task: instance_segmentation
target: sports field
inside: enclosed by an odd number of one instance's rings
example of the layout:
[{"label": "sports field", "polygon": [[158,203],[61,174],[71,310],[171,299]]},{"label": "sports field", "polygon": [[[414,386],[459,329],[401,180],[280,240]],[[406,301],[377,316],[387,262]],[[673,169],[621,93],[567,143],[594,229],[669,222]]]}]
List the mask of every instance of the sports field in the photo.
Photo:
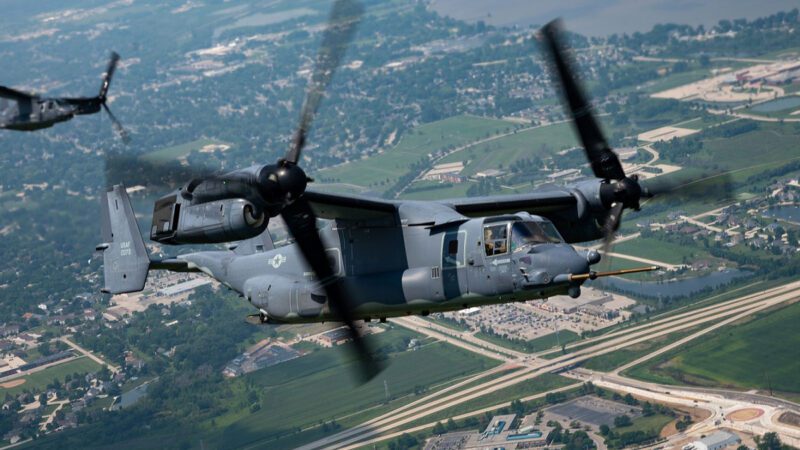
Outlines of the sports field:
[{"label": "sports field", "polygon": [[0,397],[4,397],[6,394],[15,395],[27,389],[32,391],[33,389],[44,390],[55,378],[63,382],[66,375],[76,373],[80,374],[98,371],[102,366],[87,357],[82,356],[77,358],[45,369],[17,379],[15,380],[24,380],[24,383],[11,387],[5,388],[0,387]]},{"label": "sports field", "polygon": [[672,352],[645,364],[633,368],[626,373],[636,378],[663,383],[767,390],[771,387],[777,393],[784,393],[791,398],[800,398],[800,334],[794,332],[800,320],[800,304],[794,304],[777,310],[759,315],[748,322],[714,331],[706,338],[692,342],[677,352]]}]

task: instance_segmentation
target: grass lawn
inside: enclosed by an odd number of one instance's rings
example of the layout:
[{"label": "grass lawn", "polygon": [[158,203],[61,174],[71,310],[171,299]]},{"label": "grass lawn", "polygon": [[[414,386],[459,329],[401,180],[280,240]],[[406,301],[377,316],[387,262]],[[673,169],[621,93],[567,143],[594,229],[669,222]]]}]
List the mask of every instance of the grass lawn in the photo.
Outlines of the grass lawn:
[{"label": "grass lawn", "polygon": [[528,341],[531,346],[536,350],[533,351],[539,351],[566,344],[580,340],[580,335],[570,330],[561,330],[557,333],[553,333],[541,336],[535,339]]},{"label": "grass lawn", "polygon": [[680,264],[699,259],[710,258],[710,255],[700,247],[688,247],[673,243],[653,238],[644,238],[640,237],[613,245],[613,252],[620,253],[665,262],[669,264]]},{"label": "grass lawn", "polygon": [[428,184],[431,182],[417,182],[412,184],[410,188],[404,192],[400,198],[404,199],[425,200],[431,200],[466,197],[467,190],[473,183],[467,182],[456,184]]},{"label": "grass lawn", "polygon": [[[354,363],[344,349],[326,349],[317,351],[307,356],[246,375],[246,383],[254,386],[261,398],[261,409],[253,413],[246,409],[232,407],[230,414],[216,419],[217,428],[209,438],[230,448],[294,434],[297,430],[335,419],[340,423],[347,423],[341,418],[361,413],[370,408],[377,407],[371,415],[360,414],[358,420],[363,421],[380,412],[385,399],[384,379],[393,398],[411,394],[417,389],[424,389],[448,382],[457,377],[474,373],[495,366],[496,362],[444,343],[434,343],[413,351],[406,351],[392,354],[385,369],[368,383],[359,386],[353,379]],[[400,337],[407,335],[416,336],[404,330],[394,329],[381,334],[380,344],[399,341]],[[292,443],[269,443],[270,448],[294,447],[297,442],[295,438]],[[302,436],[303,440],[315,438],[309,435]]]},{"label": "grass lawn", "polygon": [[492,334],[479,332],[474,335],[479,338],[506,348],[522,352],[531,353],[537,352],[569,343],[579,340],[581,336],[569,330],[559,330],[558,333],[552,333],[527,341],[520,339],[510,339]]},{"label": "grass lawn", "polygon": [[147,162],[154,163],[172,161],[185,156],[194,151],[197,151],[207,145],[218,144],[229,144],[213,139],[204,138],[193,141],[169,147],[154,151],[140,157]]},{"label": "grass lawn", "polygon": [[313,176],[323,181],[335,180],[374,188],[378,190],[385,190],[395,183],[397,179],[407,173],[413,164],[424,158],[427,160],[428,154],[454,146],[460,146],[504,131],[517,125],[507,121],[471,116],[456,116],[444,120],[428,123],[415,128],[403,135],[395,146],[378,154],[317,172]]},{"label": "grass lawn", "polygon": [[674,418],[670,416],[661,414],[653,414],[655,415],[645,417],[644,416],[634,419],[632,425],[625,427],[613,427],[613,431],[619,433],[632,432],[639,431],[659,433],[667,424],[674,420]]},{"label": "grass lawn", "polygon": [[520,131],[514,134],[474,146],[466,150],[455,153],[443,159],[440,163],[447,163],[461,161],[469,161],[461,175],[471,176],[480,171],[488,169],[501,169],[509,167],[513,162],[537,155],[541,157],[554,155],[560,150],[576,146],[578,142],[569,123],[561,123]]},{"label": "grass lawn", "polygon": [[698,81],[705,78],[712,76],[710,70],[705,68],[704,68],[669,74],[661,78],[656,79],[651,83],[644,86],[643,90],[648,93],[655,93]]},{"label": "grass lawn", "polygon": [[59,364],[31,374],[24,377],[26,383],[10,388],[0,388],[0,396],[4,397],[7,394],[15,395],[27,389],[31,390],[35,388],[40,390],[44,390],[48,384],[57,379],[63,382],[66,374],[95,372],[101,368],[99,364],[85,356],[81,356],[73,360]]},{"label": "grass lawn", "polygon": [[662,336],[605,354],[592,358],[581,365],[588,369],[597,371],[608,372],[656,350],[700,330],[700,327],[695,327],[690,329],[672,333]]},{"label": "grass lawn", "polygon": [[688,344],[678,351],[672,352],[629,370],[629,375],[637,378],[672,384],[685,384],[746,389],[769,389],[770,384],[775,393],[800,394],[800,334],[792,332],[800,321],[800,304],[794,304],[780,309],[760,314],[747,322],[714,331],[705,338]]},{"label": "grass lawn", "polygon": [[731,170],[736,169],[748,168],[768,163],[772,165],[780,165],[792,160],[800,158],[797,145],[798,139],[798,131],[793,124],[770,124],[762,123],[760,129],[745,133],[729,138],[719,138],[706,140],[703,152],[707,163],[712,163]]}]

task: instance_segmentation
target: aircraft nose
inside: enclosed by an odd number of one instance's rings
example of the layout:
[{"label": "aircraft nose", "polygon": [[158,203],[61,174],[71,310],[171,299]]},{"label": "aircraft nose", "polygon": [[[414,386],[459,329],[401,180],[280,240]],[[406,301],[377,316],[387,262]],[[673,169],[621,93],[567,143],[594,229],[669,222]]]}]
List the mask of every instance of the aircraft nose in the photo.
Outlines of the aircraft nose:
[{"label": "aircraft nose", "polygon": [[527,265],[531,273],[538,272],[546,274],[545,279],[551,279],[559,275],[568,274],[581,274],[589,272],[590,262],[586,256],[579,253],[571,246],[567,244],[556,244],[554,245],[538,246],[532,249],[531,252],[521,259],[521,263]]}]

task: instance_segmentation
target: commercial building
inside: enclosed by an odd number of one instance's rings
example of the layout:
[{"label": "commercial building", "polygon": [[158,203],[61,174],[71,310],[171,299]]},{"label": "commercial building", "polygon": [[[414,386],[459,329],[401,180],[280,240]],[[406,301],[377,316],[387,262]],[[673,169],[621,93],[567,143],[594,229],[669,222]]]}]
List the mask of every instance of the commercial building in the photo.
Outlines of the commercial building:
[{"label": "commercial building", "polygon": [[684,446],[682,450],[720,450],[733,445],[737,445],[742,442],[738,435],[731,432],[721,430],[697,441],[692,442]]}]

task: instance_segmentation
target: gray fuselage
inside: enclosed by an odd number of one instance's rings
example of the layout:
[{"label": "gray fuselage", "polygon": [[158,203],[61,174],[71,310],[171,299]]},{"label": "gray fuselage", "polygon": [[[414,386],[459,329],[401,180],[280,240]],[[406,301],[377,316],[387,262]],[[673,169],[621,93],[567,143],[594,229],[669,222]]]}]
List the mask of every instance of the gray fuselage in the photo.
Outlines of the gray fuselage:
[{"label": "gray fuselage", "polygon": [[[442,224],[410,224],[405,219],[401,225],[371,226],[341,221],[331,221],[319,231],[334,269],[341,278],[357,318],[368,319],[454,310],[481,305],[527,300],[564,294],[577,295],[580,283],[568,281],[569,274],[587,274],[592,257],[563,242],[550,221],[520,212],[516,215],[469,219],[459,215]],[[198,252],[178,257],[241,294],[271,321],[292,323],[334,320],[327,305],[324,292],[294,243],[270,250],[247,255],[239,255],[231,251]]]}]

